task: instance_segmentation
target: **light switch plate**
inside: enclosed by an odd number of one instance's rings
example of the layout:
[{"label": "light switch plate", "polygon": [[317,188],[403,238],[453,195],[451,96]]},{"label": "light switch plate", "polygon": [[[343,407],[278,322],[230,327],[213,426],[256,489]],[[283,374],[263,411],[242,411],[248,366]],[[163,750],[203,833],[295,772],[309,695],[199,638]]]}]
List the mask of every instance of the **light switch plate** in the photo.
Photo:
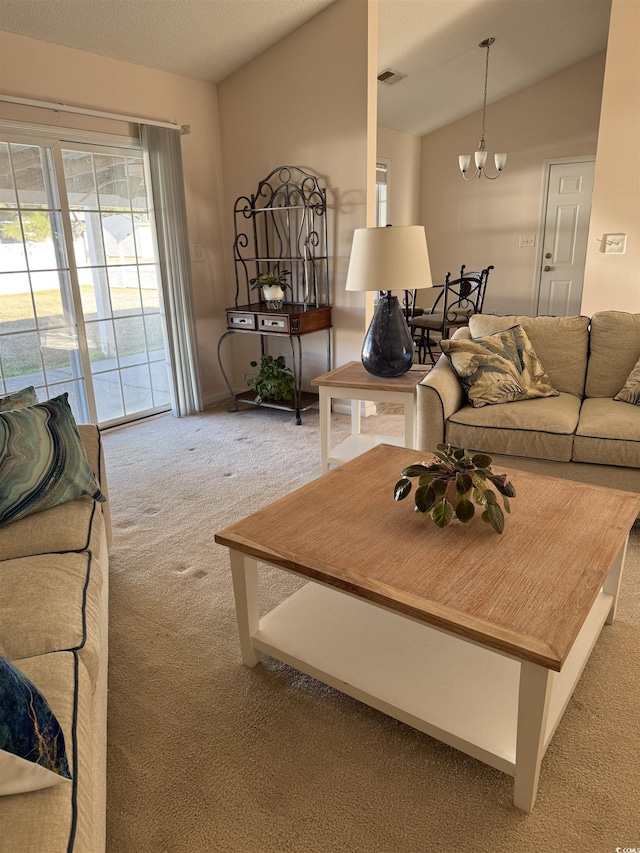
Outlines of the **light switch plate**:
[{"label": "light switch plate", "polygon": [[530,235],[526,236],[519,236],[519,247],[535,247],[535,235]]},{"label": "light switch plate", "polygon": [[191,248],[191,255],[193,263],[205,262],[206,258],[204,247],[201,245],[193,245]]},{"label": "light switch plate", "polygon": [[624,254],[626,251],[627,234],[620,233],[603,234],[603,249],[604,253],[615,254]]}]

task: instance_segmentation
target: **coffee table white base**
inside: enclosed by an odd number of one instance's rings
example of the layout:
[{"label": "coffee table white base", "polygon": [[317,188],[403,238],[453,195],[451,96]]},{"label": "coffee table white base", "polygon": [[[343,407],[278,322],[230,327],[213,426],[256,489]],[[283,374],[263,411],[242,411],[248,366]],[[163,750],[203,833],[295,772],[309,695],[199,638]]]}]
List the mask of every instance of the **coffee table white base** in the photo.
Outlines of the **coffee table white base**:
[{"label": "coffee table white base", "polygon": [[263,652],[383,712],[514,777],[514,806],[530,813],[535,802],[542,759],[604,624],[613,621],[621,571],[627,546],[625,542],[560,672],[502,653],[379,606],[369,600],[311,581],[260,620],[258,605],[258,571],[255,559],[231,548],[230,557],[243,664],[253,667]]}]

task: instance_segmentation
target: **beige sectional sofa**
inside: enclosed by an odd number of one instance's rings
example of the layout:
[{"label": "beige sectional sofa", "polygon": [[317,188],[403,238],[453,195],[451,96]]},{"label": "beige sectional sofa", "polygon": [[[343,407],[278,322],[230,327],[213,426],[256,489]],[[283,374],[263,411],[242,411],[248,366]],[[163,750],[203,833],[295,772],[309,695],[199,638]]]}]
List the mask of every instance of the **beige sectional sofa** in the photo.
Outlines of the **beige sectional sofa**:
[{"label": "beige sectional sofa", "polygon": [[428,376],[418,385],[418,448],[429,451],[442,442],[489,453],[502,465],[633,491],[640,492],[640,406],[614,400],[640,358],[640,315],[606,310],[591,317],[542,317],[475,315],[470,320],[469,327],[457,331],[453,337],[475,338],[490,335],[516,325],[522,326],[553,386],[560,395],[473,408],[467,400],[464,390],[446,356],[442,355]]},{"label": "beige sectional sofa", "polygon": [[[0,850],[9,853],[94,853],[105,850],[108,579],[108,551],[110,524],[108,505],[84,496],[0,527],[0,653],[12,663],[42,692],[63,729],[72,780],[39,790],[0,796]],[[99,431],[94,425],[77,426],[92,470],[106,497],[106,479]]]}]

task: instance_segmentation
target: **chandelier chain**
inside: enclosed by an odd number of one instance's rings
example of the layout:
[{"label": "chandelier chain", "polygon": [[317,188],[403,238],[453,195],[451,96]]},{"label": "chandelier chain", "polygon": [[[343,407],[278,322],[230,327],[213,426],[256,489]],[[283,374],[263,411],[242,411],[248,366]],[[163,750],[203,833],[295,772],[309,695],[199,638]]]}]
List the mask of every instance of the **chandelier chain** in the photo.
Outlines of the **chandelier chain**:
[{"label": "chandelier chain", "polygon": [[486,62],[485,69],[484,92],[483,108],[482,129],[482,134],[480,147],[483,151],[485,147],[485,136],[486,114],[486,110],[488,86],[488,79],[489,57],[490,45],[487,43],[486,50]]}]

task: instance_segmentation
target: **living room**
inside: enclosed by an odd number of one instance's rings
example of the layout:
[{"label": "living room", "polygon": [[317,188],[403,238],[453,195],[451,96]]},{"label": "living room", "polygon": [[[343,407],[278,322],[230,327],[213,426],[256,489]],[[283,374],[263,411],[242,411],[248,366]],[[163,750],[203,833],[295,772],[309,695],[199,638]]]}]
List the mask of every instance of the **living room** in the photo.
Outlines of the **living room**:
[{"label": "living room", "polygon": [[[190,243],[204,248],[205,262],[192,264],[193,292],[202,388],[205,404],[219,400],[227,394],[217,363],[216,344],[225,329],[225,310],[232,302],[232,209],[236,197],[253,192],[258,182],[279,164],[300,165],[326,181],[331,222],[334,355],[336,365],[357,358],[373,303],[364,308],[361,297],[344,291],[353,228],[374,224],[373,187],[375,151],[377,26],[374,3],[336,2],[216,86],[9,33],[2,33],[2,91],[36,100],[83,105],[97,110],[189,124],[192,131],[181,139]],[[597,143],[598,157],[581,312],[588,315],[605,308],[636,312],[639,300],[635,279],[638,261],[632,236],[638,227],[633,188],[638,177],[635,150],[637,123],[632,74],[627,73],[635,58],[634,27],[626,25],[624,15],[633,13],[633,2],[613,3]],[[435,209],[427,207],[433,279],[442,281],[453,256],[468,264],[494,264],[490,310],[529,313],[533,296],[533,272],[517,270],[511,257],[502,272],[495,259],[500,244],[467,261],[466,246],[470,238],[473,253],[480,254],[469,235],[461,236],[461,245],[452,245],[449,237],[441,251],[437,209],[443,204],[439,187]],[[51,123],[50,112],[2,103],[0,109],[4,118]],[[606,256],[599,250],[602,233],[619,232],[630,234],[626,255]],[[478,133],[478,113],[455,128],[457,145],[471,147]],[[322,345],[310,343],[305,371],[309,379],[325,368]],[[331,62],[317,75],[305,58],[330,43]],[[526,188],[527,163],[506,221],[522,218],[518,206]],[[250,360],[239,348],[234,354],[234,384],[241,382]],[[480,188],[464,185],[481,202],[492,189],[509,205],[499,182]],[[425,159],[438,169],[438,133],[425,143]],[[96,121],[58,113],[54,123],[96,127]],[[573,72],[595,82],[602,57]],[[585,130],[580,144],[594,148],[594,107],[590,105],[590,141]],[[125,125],[99,121],[101,130],[127,132]],[[518,306],[508,307],[515,276],[518,283]],[[586,90],[578,90],[578,103],[585,103]],[[530,212],[522,228],[533,228]],[[28,52],[31,58],[26,67],[20,59]]]},{"label": "living room", "polygon": [[[298,696],[281,667],[244,672],[221,636],[236,636],[230,596],[217,598],[211,613],[194,608],[201,576],[216,530],[207,530],[204,543],[191,543],[190,505],[209,489],[208,474],[225,472],[215,495],[226,507],[215,523],[231,523],[259,490],[274,500],[303,483],[318,436],[308,426],[296,427],[280,413],[262,411],[249,434],[246,420],[227,418],[223,432],[204,445],[209,422],[200,415],[178,421],[168,417],[111,433],[107,448],[117,492],[144,510],[131,522],[124,507],[114,507],[119,610],[115,615],[113,661],[134,659],[122,648],[128,622],[146,623],[147,615],[135,584],[128,581],[124,545],[141,549],[130,561],[155,584],[144,563],[156,559],[152,544],[177,558],[180,568],[166,563],[166,600],[153,596],[153,619],[145,624],[147,642],[130,674],[115,671],[111,696],[123,687],[131,701],[134,679],[161,678],[153,654],[171,648],[168,672],[179,672],[181,657],[207,655],[220,644],[225,710],[181,733],[178,772],[169,785],[188,789],[188,804],[164,792],[151,754],[141,774],[140,754],[130,761],[125,749],[136,740],[124,709],[113,709],[126,739],[113,745],[112,763],[124,783],[111,801],[109,850],[265,850],[328,851],[478,849],[491,853],[514,849],[559,851],[574,843],[596,851],[637,844],[628,834],[633,823],[614,802],[622,748],[608,767],[606,754],[582,755],[579,722],[551,756],[555,771],[564,769],[564,751],[575,750],[580,762],[597,764],[610,789],[585,787],[580,803],[579,769],[572,765],[569,802],[513,818],[508,791],[493,772],[443,746],[430,756],[414,735],[397,735],[400,726],[353,702],[337,708],[342,737],[331,745],[332,721],[326,706],[304,702],[315,688],[301,676]],[[394,224],[410,224],[423,203],[434,279],[443,277],[451,256],[483,264],[493,263],[501,245],[467,234],[452,242],[450,221],[439,215],[445,184],[430,205],[427,188],[452,135],[476,142],[479,112],[421,141],[376,128],[377,21],[375,0],[338,0],[216,85],[12,33],[0,32],[1,91],[20,97],[190,125],[182,145],[190,245],[204,249],[204,260],[192,264],[193,293],[204,404],[217,406],[229,397],[218,366],[217,343],[226,330],[225,311],[233,301],[231,258],[233,203],[279,164],[296,164],[317,174],[329,189],[334,365],[357,360],[374,303],[344,289],[354,228],[374,224],[375,157],[394,157],[395,146],[408,145],[424,186],[394,216]],[[628,69],[637,64],[638,36],[636,0],[614,0],[607,49],[531,87],[526,97],[534,125],[544,114],[544,93],[566,83],[578,94],[558,155],[598,153],[581,313],[588,316],[600,310],[640,311],[638,280],[638,80]],[[516,259],[496,268],[489,308],[492,313],[535,313],[533,274],[516,268],[524,250],[515,250]],[[127,134],[129,124],[1,103],[1,118]],[[474,204],[482,205],[498,190],[511,234],[536,232],[540,208],[535,201],[516,225],[511,221],[524,193],[521,173],[515,200],[497,184],[472,187]],[[171,475],[179,504],[174,521],[162,509],[164,448],[176,447],[177,464]],[[357,776],[358,759],[348,751],[349,722],[356,718],[370,744],[367,770]],[[275,683],[292,706],[273,728],[263,712]],[[256,348],[233,341],[233,386],[239,386]],[[323,345],[311,343],[305,353],[305,382],[327,369]],[[627,254],[608,256],[599,250],[603,233],[627,233]],[[406,780],[407,768],[420,775],[433,764],[435,795],[424,780],[412,791]],[[236,716],[247,724],[247,740],[226,741],[224,731]],[[193,789],[189,766],[196,776],[214,776],[220,790]],[[514,96],[495,106],[499,126],[507,129]],[[132,483],[135,462],[144,456],[149,466],[149,481]],[[278,433],[288,453],[263,446],[270,429]],[[162,712],[148,708],[150,729],[162,731]],[[253,760],[263,762],[271,749],[274,766],[254,774]],[[607,802],[614,814],[602,828],[597,813]],[[303,796],[310,766],[316,804]],[[628,655],[633,655],[633,630],[622,624]],[[166,812],[161,816],[147,809],[147,792]],[[624,678],[624,661],[616,660],[609,678]],[[584,706],[600,692],[597,684],[578,699]],[[272,597],[276,599],[288,585],[274,576]],[[145,714],[139,706],[130,716],[138,727]],[[262,472],[252,471],[251,457],[264,459]],[[633,717],[633,705],[624,706],[617,720]],[[304,733],[316,725],[318,734],[309,745]],[[416,173],[396,176],[411,188]],[[569,125],[578,115],[580,127],[572,138]],[[281,475],[274,488],[259,478]],[[576,825],[566,828],[563,804]],[[215,691],[207,673],[200,688]],[[216,752],[199,746],[211,736]],[[198,514],[199,529],[207,528],[207,515]],[[516,168],[520,152],[507,146]],[[189,581],[191,593],[184,595],[179,584]],[[179,728],[174,718],[168,728],[172,737]],[[562,107],[555,106],[554,119],[562,120]],[[298,752],[305,767],[294,769]],[[603,747],[595,734],[589,744]],[[212,820],[198,820],[209,809]],[[430,819],[414,818],[423,809]],[[234,788],[225,802],[224,787]]]}]

